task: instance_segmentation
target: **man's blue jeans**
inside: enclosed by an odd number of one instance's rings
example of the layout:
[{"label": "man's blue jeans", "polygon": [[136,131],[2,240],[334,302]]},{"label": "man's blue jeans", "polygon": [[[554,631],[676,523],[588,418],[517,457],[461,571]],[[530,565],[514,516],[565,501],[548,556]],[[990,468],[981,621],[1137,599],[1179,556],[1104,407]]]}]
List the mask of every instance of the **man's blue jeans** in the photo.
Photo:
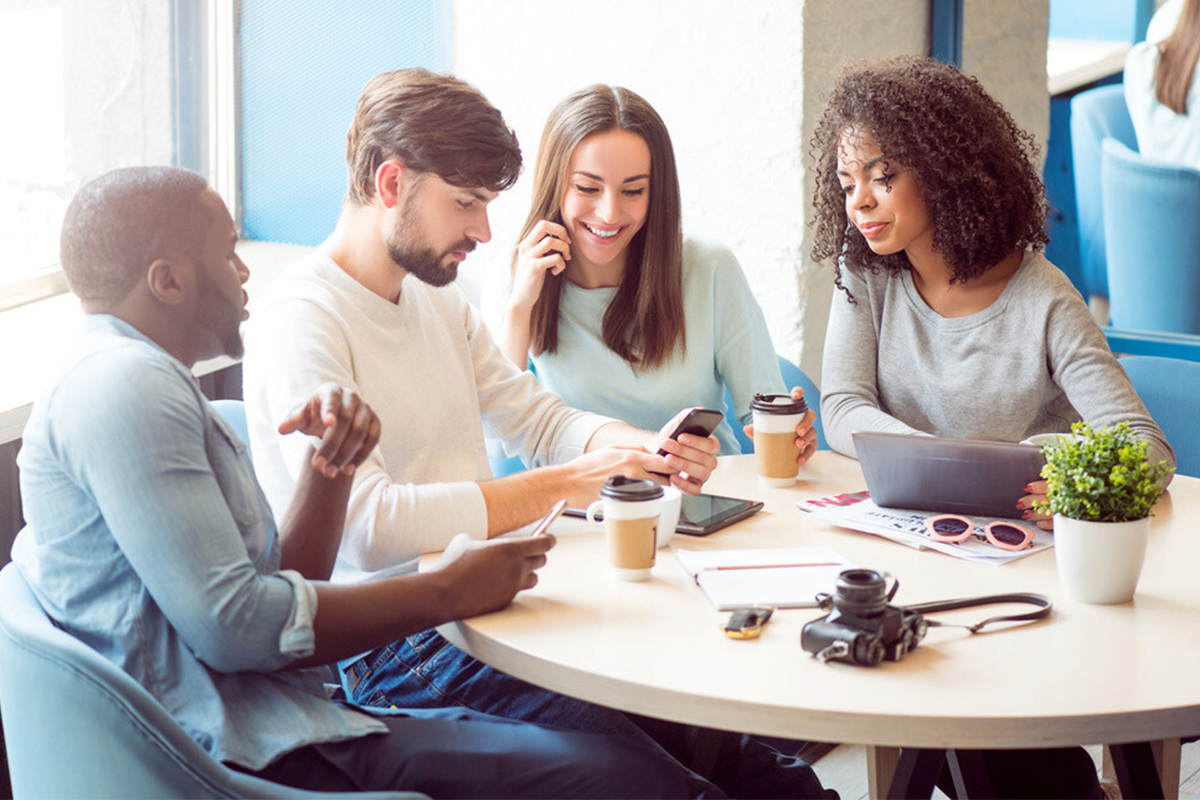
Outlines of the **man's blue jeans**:
[{"label": "man's blue jeans", "polygon": [[[688,766],[702,729],[627,713],[550,692],[494,669],[463,652],[431,629],[375,650],[355,661],[341,663],[343,684],[349,698],[361,705],[386,708],[440,708],[457,706],[492,715],[562,729],[603,734],[631,740]],[[810,767],[794,755],[803,744],[794,741],[783,752],[757,737],[722,732],[710,780],[732,797],[836,797],[836,792],[825,793]]]}]

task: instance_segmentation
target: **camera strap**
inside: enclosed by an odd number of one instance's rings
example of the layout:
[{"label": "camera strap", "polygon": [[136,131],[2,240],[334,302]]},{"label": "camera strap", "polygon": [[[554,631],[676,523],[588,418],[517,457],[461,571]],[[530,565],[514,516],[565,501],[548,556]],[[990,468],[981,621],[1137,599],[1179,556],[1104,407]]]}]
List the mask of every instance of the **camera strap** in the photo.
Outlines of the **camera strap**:
[{"label": "camera strap", "polygon": [[1009,593],[968,598],[964,598],[924,603],[901,607],[906,610],[923,615],[940,612],[972,607],[1004,603],[1019,603],[1037,606],[1036,610],[1020,614],[996,616],[985,619],[973,625],[964,625],[945,623],[930,619],[925,620],[929,626],[966,628],[971,634],[977,633],[986,626],[998,622],[1021,622],[1034,621],[1048,616],[1052,610],[1052,602],[1047,596],[1036,593]]}]

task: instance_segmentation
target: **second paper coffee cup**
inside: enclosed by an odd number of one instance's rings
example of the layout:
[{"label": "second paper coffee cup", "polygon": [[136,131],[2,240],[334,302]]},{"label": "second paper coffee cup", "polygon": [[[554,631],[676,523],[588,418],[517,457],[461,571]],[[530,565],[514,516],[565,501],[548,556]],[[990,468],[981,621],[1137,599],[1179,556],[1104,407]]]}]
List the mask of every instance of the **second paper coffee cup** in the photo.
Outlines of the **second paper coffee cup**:
[{"label": "second paper coffee cup", "polygon": [[755,394],[751,404],[753,419],[756,469],[761,485],[772,487],[792,487],[798,475],[800,450],[796,445],[796,428],[807,412],[808,406],[803,398],[798,400],[787,394]]}]

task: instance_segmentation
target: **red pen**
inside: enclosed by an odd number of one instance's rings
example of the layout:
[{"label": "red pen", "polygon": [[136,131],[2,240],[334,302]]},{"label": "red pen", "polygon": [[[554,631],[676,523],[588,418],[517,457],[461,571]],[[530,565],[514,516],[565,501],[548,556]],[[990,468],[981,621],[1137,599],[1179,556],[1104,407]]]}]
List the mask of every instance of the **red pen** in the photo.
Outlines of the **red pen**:
[{"label": "red pen", "polygon": [[731,565],[708,567],[701,571],[715,571],[749,569],[775,569],[788,568],[842,566],[840,562],[813,562],[809,563],[771,564]]}]

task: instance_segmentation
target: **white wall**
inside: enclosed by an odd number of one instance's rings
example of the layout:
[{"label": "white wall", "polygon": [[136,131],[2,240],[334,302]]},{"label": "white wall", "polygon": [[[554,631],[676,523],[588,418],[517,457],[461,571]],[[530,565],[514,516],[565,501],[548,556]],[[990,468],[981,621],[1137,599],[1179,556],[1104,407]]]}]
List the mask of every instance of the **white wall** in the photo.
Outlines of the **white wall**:
[{"label": "white wall", "polygon": [[[813,266],[807,258],[808,144],[826,92],[842,65],[853,59],[929,52],[929,1],[923,0],[609,0],[603,3],[574,0],[454,0],[454,72],[482,90],[503,112],[521,141],[528,169],[517,185],[492,203],[493,242],[479,248],[463,268],[463,286],[477,295],[498,272],[507,270],[512,245],[528,207],[532,166],[545,117],[555,103],[571,91],[596,82],[621,84],[643,95],[656,107],[672,134],[681,177],[685,230],[724,242],[735,251],[764,310],[777,349],[819,381],[820,355],[833,287],[827,268]],[[1044,139],[1049,120],[1045,87],[1046,0],[967,0],[964,28],[966,63],[1013,109],[1019,120]]]},{"label": "white wall", "polygon": [[[803,214],[807,225],[812,193],[812,177],[808,170],[807,147],[824,108],[826,95],[845,64],[864,58],[883,58],[906,54],[924,54],[929,52],[929,0],[858,0],[852,4],[854,14],[846,15],[848,4],[834,0],[809,0],[804,2],[805,28],[803,68],[805,76],[802,130],[805,158]],[[830,265],[815,264],[809,256],[812,243],[806,227],[795,266],[802,302],[784,321],[786,338],[776,340],[777,349],[799,365],[820,386],[820,369],[824,335],[834,288]]]}]

